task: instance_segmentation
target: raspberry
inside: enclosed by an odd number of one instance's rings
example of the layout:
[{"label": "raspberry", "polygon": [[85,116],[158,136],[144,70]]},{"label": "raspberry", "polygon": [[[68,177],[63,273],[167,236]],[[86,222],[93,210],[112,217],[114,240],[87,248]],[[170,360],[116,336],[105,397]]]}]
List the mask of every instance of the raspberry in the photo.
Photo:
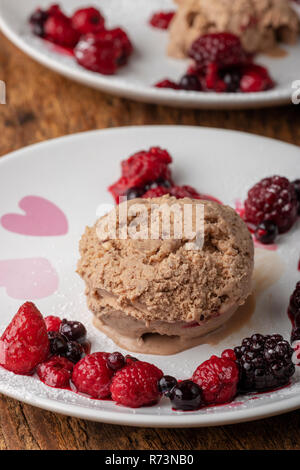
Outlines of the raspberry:
[{"label": "raspberry", "polygon": [[204,76],[201,80],[202,84],[202,87],[206,90],[212,90],[216,92],[225,92],[226,90],[226,85],[224,81],[220,78],[219,69],[216,63],[209,63],[206,68],[206,72]]},{"label": "raspberry", "polygon": [[102,38],[100,35],[88,34],[80,39],[75,49],[75,57],[78,63],[83,67],[89,70],[106,75],[111,75],[116,73],[118,66],[118,61],[122,55],[122,49],[120,44],[115,44],[113,40],[105,37],[104,34]]},{"label": "raspberry", "polygon": [[193,42],[189,51],[188,55],[195,60],[198,68],[205,69],[209,64],[214,63],[219,67],[223,67],[242,64],[246,59],[246,55],[243,49],[239,38],[231,33],[224,32],[222,33],[214,33],[201,36]]},{"label": "raspberry", "polygon": [[231,349],[227,349],[223,351],[221,355],[222,358],[229,359],[235,362],[236,360],[236,356],[234,350]]},{"label": "raspberry", "polygon": [[45,321],[46,327],[48,332],[50,331],[54,331],[58,332],[60,327],[61,321],[62,320],[58,317],[54,316],[48,316],[44,319]]},{"label": "raspberry", "polygon": [[[122,177],[114,184],[109,187],[109,190],[118,204],[120,196],[126,195],[131,188],[135,188],[134,189],[138,197],[142,196],[149,189],[154,182],[163,180],[165,186],[166,182],[171,182],[171,173],[168,166],[172,161],[172,159],[168,152],[158,147],[153,147],[146,151],[141,151],[133,155],[126,160],[122,162]],[[141,192],[136,192],[139,188]],[[151,185],[148,188],[147,185]]]},{"label": "raspberry", "polygon": [[0,340],[0,364],[6,369],[21,375],[27,375],[32,373],[37,365],[45,360],[49,354],[49,341],[44,320],[40,312],[34,304],[30,302],[25,302],[20,308],[3,334]]},{"label": "raspberry", "polygon": [[151,189],[146,192],[143,196],[143,198],[153,198],[160,197],[164,195],[169,194],[170,192],[167,188],[158,186],[157,188]]},{"label": "raspberry", "polygon": [[274,176],[273,177],[265,178],[249,190],[247,199],[245,202],[245,218],[247,222],[252,223],[256,226],[265,221],[271,221],[276,224],[280,233],[287,232],[292,226],[297,219],[298,203],[294,187],[286,177]]},{"label": "raspberry", "polygon": [[150,25],[156,28],[161,29],[168,29],[169,26],[176,12],[172,11],[166,12],[160,11],[153,14],[149,21]]},{"label": "raspberry", "polygon": [[44,25],[44,30],[45,38],[50,41],[61,46],[73,48],[78,43],[80,35],[73,27],[70,18],[69,18],[61,12],[50,15],[49,16]]},{"label": "raspberry", "polygon": [[288,310],[288,314],[290,318],[295,326],[300,327],[300,280],[296,285],[295,289],[290,298]]},{"label": "raspberry", "polygon": [[271,78],[266,68],[255,64],[250,64],[242,67],[241,73],[240,88],[242,92],[258,92],[270,89],[274,87],[274,82]]},{"label": "raspberry", "polygon": [[75,49],[75,56],[79,64],[89,70],[107,75],[110,75],[116,73],[118,67],[126,63],[133,50],[132,45],[126,33],[120,28],[116,28],[112,30],[104,30],[96,34],[88,34],[80,40]]},{"label": "raspberry", "polygon": [[158,381],[162,378],[163,374],[155,365],[139,361],[126,366],[115,374],[111,386],[111,392],[113,400],[122,405],[133,408],[155,404],[159,401],[161,395],[158,389]]},{"label": "raspberry", "polygon": [[235,362],[225,357],[220,358],[216,356],[212,356],[211,358],[200,365],[194,372],[192,379],[202,390],[203,398],[206,404],[220,404],[229,402],[236,396],[239,377],[239,369]]},{"label": "raspberry", "polygon": [[112,377],[114,373],[107,365],[107,360],[109,356],[109,353],[97,352],[86,356],[75,365],[72,376],[72,381],[79,392],[89,395],[94,398],[103,399],[110,396],[110,386]]},{"label": "raspberry", "polygon": [[188,197],[188,198],[197,199],[201,199],[202,197],[193,187],[185,185],[186,186],[173,186],[170,190],[170,194],[178,199]]},{"label": "raspberry", "polygon": [[96,33],[104,29],[105,24],[105,20],[104,18],[98,9],[92,7],[88,8],[80,9],[73,14],[72,19],[72,25],[74,29],[78,31],[82,35],[90,33]]},{"label": "raspberry", "polygon": [[177,90],[180,88],[178,84],[173,81],[172,81],[168,79],[164,79],[158,82],[154,85],[157,88],[167,88]]},{"label": "raspberry", "polygon": [[120,66],[124,65],[128,62],[128,58],[129,58],[133,51],[133,46],[128,36],[124,30],[120,28],[116,28],[111,30],[107,30],[101,34],[108,40],[113,41],[114,45],[121,48],[121,54],[117,61],[117,65]]},{"label": "raspberry", "polygon": [[71,376],[73,370],[74,364],[66,359],[61,357],[54,357],[43,363],[42,363],[37,366],[37,374],[42,382],[51,387],[59,388],[63,388],[68,387]]},{"label": "raspberry", "polygon": [[271,390],[282,386],[288,383],[290,378],[295,373],[295,368],[292,359],[293,350],[288,342],[284,340],[282,336],[277,334],[264,336],[259,334],[254,334],[250,338],[246,338],[242,341],[241,346],[234,348],[240,370],[240,378],[238,386],[239,390],[243,392]]}]

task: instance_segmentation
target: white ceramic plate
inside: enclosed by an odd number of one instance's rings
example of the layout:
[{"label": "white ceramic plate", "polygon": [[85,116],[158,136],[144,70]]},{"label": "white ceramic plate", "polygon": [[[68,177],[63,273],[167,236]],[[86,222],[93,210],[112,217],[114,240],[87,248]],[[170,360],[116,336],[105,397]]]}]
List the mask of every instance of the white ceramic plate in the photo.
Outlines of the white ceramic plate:
[{"label": "white ceramic plate", "polygon": [[[165,53],[168,39],[168,33],[153,28],[148,25],[149,18],[154,11],[174,9],[174,3],[170,0],[93,0],[93,4],[98,5],[104,12],[110,26],[122,25],[129,32],[135,46],[135,53],[129,65],[119,71],[118,76],[108,77],[88,71],[78,66],[73,58],[65,56],[53,51],[53,47],[40,39],[32,36],[26,23],[29,15],[37,6],[46,7],[52,2],[48,0],[0,0],[0,27],[7,37],[26,53],[44,65],[74,80],[113,94],[141,101],[184,107],[221,109],[230,108],[245,108],[277,105],[291,102],[292,82],[300,79],[300,43],[293,47],[283,46],[288,52],[287,57],[280,59],[273,59],[265,56],[257,57],[257,62],[267,66],[277,83],[276,88],[267,92],[229,94],[189,92],[154,88],[153,84],[166,77],[177,79],[183,74],[187,67],[187,62],[168,58]],[[64,0],[60,2],[69,14],[85,2],[81,0]]]},{"label": "white ceramic plate", "polygon": [[[244,199],[247,189],[262,177],[276,173],[292,178],[300,173],[299,148],[278,141],[236,132],[202,128],[161,126],[157,127],[133,127],[85,133],[62,138],[29,147],[0,159],[0,285],[1,327],[5,327],[25,299],[34,300],[44,315],[52,314],[83,321],[87,327],[94,351],[112,351],[118,349],[112,342],[91,325],[92,315],[86,307],[83,282],[75,272],[78,255],[78,242],[86,225],[95,222],[98,205],[113,202],[106,187],[118,178],[120,173],[120,161],[136,151],[156,144],[168,149],[174,157],[173,169],[175,181],[195,186],[201,191],[214,195],[225,203],[234,205],[237,198]],[[111,402],[92,400],[68,391],[51,389],[33,377],[17,376],[0,368],[0,392],[38,407],[65,414],[97,421],[140,426],[184,427],[214,425],[251,420],[284,412],[300,406],[300,380],[298,372],[289,387],[270,393],[253,396],[239,396],[234,403],[187,413],[172,411],[168,400],[162,400],[159,406],[134,410],[118,406]],[[255,332],[268,333],[280,332],[288,339],[291,327],[286,312],[289,296],[299,277],[296,264],[300,254],[299,229],[299,221],[290,232],[280,238],[277,251],[260,251],[259,273],[265,290],[257,297],[256,312],[230,332],[219,330],[217,338],[213,334],[205,344],[173,356],[137,356],[156,364],[167,373],[183,379],[190,377],[196,366],[213,354],[240,343],[241,339]]]}]

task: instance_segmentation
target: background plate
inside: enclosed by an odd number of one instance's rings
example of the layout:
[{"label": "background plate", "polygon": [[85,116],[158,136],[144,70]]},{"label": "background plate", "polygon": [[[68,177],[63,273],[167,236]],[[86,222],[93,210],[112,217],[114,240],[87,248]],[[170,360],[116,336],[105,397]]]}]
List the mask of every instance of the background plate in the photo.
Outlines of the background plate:
[{"label": "background plate", "polygon": [[[182,107],[223,109],[228,108],[248,108],[266,106],[272,106],[291,102],[292,82],[300,78],[300,42],[294,47],[283,46],[289,52],[287,56],[281,59],[276,59],[265,56],[257,56],[257,62],[267,66],[277,83],[276,88],[265,92],[245,94],[241,93],[231,94],[189,92],[164,89],[156,89],[152,85],[163,78],[167,77],[177,79],[186,71],[187,61],[170,59],[166,55],[166,50],[168,39],[168,33],[153,28],[148,25],[148,21],[153,11],[174,9],[176,5],[170,0],[100,0],[94,0],[93,4],[98,5],[108,19],[108,25],[112,27],[119,25],[127,29],[135,46],[135,52],[129,65],[120,70],[117,76],[109,77],[90,72],[77,65],[74,59],[54,52],[52,45],[32,36],[27,25],[27,18],[36,7],[46,7],[52,2],[48,0],[0,0],[0,27],[7,37],[26,53],[44,65],[74,80],[104,91],[117,95],[141,101]],[[68,13],[83,5],[82,0],[61,0],[61,4]]]}]

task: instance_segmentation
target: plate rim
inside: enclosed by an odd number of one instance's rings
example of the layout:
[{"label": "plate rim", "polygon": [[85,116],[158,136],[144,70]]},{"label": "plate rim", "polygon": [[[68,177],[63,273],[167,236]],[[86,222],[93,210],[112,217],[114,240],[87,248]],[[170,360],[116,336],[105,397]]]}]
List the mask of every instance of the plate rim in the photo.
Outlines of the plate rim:
[{"label": "plate rim", "polygon": [[3,0],[0,0],[0,29],[9,40],[22,51],[30,57],[47,68],[68,78],[76,82],[113,95],[145,103],[160,104],[175,107],[198,109],[248,109],[260,107],[270,107],[282,105],[291,104],[291,90],[285,89],[278,90],[277,88],[271,90],[257,93],[242,93],[234,94],[236,99],[231,101],[231,94],[209,93],[204,93],[199,96],[199,92],[162,89],[158,89],[134,84],[129,85],[121,82],[111,82],[104,76],[83,69],[78,73],[67,65],[54,58],[48,56],[41,51],[26,42],[10,25],[5,19],[3,12],[4,5]]},{"label": "plate rim", "polygon": [[[150,415],[129,413],[125,414],[103,409],[90,408],[69,403],[63,403],[51,398],[37,397],[33,394],[31,399],[24,396],[20,390],[6,390],[0,383],[0,392],[7,396],[36,407],[58,413],[87,420],[112,424],[143,427],[179,428],[194,427],[217,426],[257,420],[285,413],[300,408],[300,396],[295,396],[268,403],[263,403],[252,409],[233,409],[229,411],[207,414],[186,413],[180,412],[173,415],[164,415],[154,414]],[[250,139],[276,143],[276,145],[290,146],[296,149],[296,145],[271,138],[245,132],[218,128],[194,126],[158,125],[147,125],[145,126],[128,126],[105,129],[100,129],[76,133],[48,140],[30,145],[4,155],[11,158],[0,158],[0,166],[13,160],[24,157],[24,153],[38,150],[41,146],[46,147],[78,139],[84,139],[92,135],[107,135],[121,132],[125,133],[129,130],[133,132],[154,131],[158,129],[162,130],[167,129],[177,131],[192,130],[202,132],[221,133],[244,136]]]}]

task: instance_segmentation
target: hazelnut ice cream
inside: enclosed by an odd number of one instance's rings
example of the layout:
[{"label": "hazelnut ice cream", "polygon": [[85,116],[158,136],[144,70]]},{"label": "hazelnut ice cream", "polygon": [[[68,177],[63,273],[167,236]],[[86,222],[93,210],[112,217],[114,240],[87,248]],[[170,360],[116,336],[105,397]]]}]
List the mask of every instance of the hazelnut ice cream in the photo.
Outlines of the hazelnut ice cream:
[{"label": "hazelnut ice cream", "polygon": [[[99,238],[99,224],[105,225],[107,216],[102,217],[93,227],[87,227],[80,243],[81,258],[78,264],[78,272],[85,282],[88,306],[95,315],[95,325],[120,346],[131,351],[156,354],[172,354],[194,346],[202,336],[217,328],[229,319],[250,294],[253,265],[253,244],[251,236],[244,222],[232,208],[210,201],[192,200],[187,198],[179,200],[168,196],[152,199],[138,199],[128,202],[128,207],[137,203],[142,204],[145,209],[145,215],[139,221],[141,233],[149,226],[150,211],[155,203],[157,212],[152,213],[153,220],[158,216],[160,207],[164,204],[170,206],[176,203],[181,209],[188,203],[194,210],[198,203],[204,206],[204,241],[202,249],[195,249],[194,240],[185,237],[165,239],[160,231],[158,239],[111,238],[109,232],[106,237]],[[114,209],[116,216],[116,228],[122,230],[124,222],[120,216],[121,205]],[[193,227],[196,228],[194,211],[191,217]]]},{"label": "hazelnut ice cream", "polygon": [[250,53],[272,51],[280,41],[290,44],[296,43],[299,32],[299,20],[289,1],[285,0],[176,0],[178,9],[169,29],[170,39],[167,53],[174,58],[183,58],[187,56],[189,48],[195,39],[202,35],[210,33],[229,32],[240,37],[244,50]]}]

